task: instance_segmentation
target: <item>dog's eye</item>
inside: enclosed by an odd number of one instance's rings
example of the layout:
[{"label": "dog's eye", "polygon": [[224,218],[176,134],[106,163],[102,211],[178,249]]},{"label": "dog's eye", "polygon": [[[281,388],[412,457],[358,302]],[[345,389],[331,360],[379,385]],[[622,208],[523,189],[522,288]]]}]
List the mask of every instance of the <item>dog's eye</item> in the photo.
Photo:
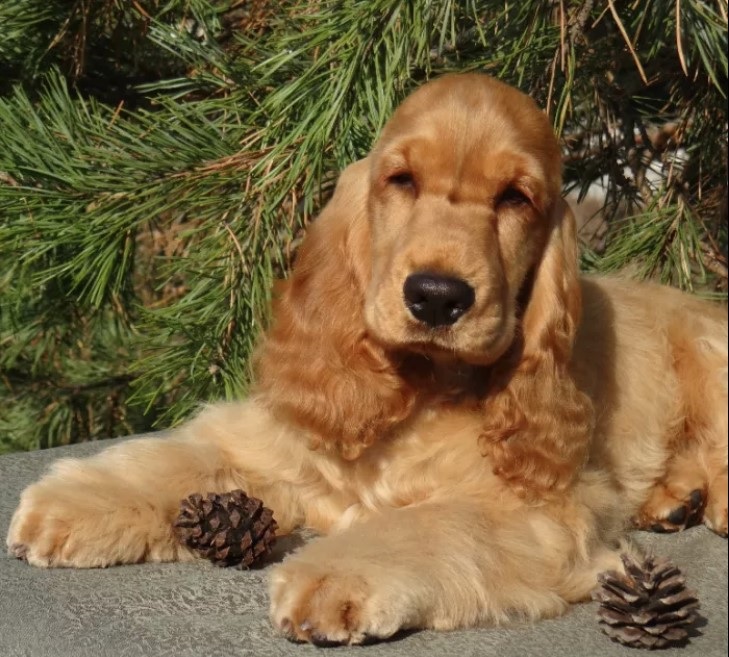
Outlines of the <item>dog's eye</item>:
[{"label": "dog's eye", "polygon": [[513,186],[509,186],[497,197],[496,202],[497,206],[519,207],[531,204],[531,200],[527,195],[517,188]]},{"label": "dog's eye", "polygon": [[413,175],[409,172],[400,172],[392,175],[387,178],[387,183],[396,187],[408,190],[415,190],[415,181]]}]

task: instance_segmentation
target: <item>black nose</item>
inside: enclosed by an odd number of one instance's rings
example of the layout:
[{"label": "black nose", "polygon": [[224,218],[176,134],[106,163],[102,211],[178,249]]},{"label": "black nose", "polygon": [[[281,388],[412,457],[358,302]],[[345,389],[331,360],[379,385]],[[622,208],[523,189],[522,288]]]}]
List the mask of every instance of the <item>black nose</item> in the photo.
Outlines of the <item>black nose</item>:
[{"label": "black nose", "polygon": [[461,279],[424,272],[420,272],[407,277],[404,284],[403,289],[406,306],[415,318],[433,328],[446,325],[452,325],[473,305],[475,297],[474,289],[467,283]]}]

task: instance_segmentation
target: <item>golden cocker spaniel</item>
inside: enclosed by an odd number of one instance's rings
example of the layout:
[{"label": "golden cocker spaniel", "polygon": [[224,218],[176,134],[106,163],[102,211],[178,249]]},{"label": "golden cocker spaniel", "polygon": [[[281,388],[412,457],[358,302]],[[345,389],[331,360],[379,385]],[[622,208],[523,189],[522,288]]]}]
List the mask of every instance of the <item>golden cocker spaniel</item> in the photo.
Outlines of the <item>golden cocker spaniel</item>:
[{"label": "golden cocker spaniel", "polygon": [[555,615],[588,596],[601,570],[622,568],[617,551],[632,549],[620,540],[629,525],[672,531],[702,521],[721,536],[727,533],[727,310],[663,287],[609,278],[581,278],[578,273],[574,219],[561,197],[561,152],[546,116],[523,93],[484,75],[445,76],[420,88],[397,110],[369,156],[344,170],[331,200],[309,230],[292,274],[278,289],[273,322],[257,353],[257,388],[247,401],[211,405],[168,437],[130,440],[85,460],[63,460],[23,494],[8,535],[9,551],[37,566],[98,567],[121,563],[193,559],[170,529],[181,499],[191,493],[242,488],[272,507],[282,533],[303,525],[325,533],[270,570],[271,620],[290,639],[318,643],[361,643],[366,637],[385,638],[404,628],[452,628]]}]

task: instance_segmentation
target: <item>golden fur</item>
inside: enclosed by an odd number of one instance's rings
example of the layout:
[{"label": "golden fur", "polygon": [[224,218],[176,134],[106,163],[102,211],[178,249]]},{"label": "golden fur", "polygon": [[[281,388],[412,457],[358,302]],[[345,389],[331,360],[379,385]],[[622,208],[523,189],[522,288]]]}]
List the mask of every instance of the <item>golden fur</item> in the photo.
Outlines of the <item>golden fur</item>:
[{"label": "golden fur", "polygon": [[[86,460],[64,460],[24,492],[7,536],[11,552],[38,566],[96,567],[120,563],[194,558],[174,540],[171,526],[181,498],[192,492],[242,488],[271,506],[283,533],[304,525],[325,533],[271,570],[271,622],[289,638],[317,643],[359,643],[367,637],[386,637],[403,628],[452,628],[555,615],[588,596],[600,570],[620,567],[617,554],[628,523],[676,530],[701,519],[719,535],[727,532],[727,311],[668,288],[617,279],[578,277],[573,215],[560,197],[560,152],[546,117],[522,93],[483,75],[443,77],[422,87],[398,109],[369,157],[344,170],[332,199],[310,228],[290,279],[279,287],[272,324],[257,353],[257,388],[248,401],[211,405],[169,437],[129,440]],[[403,280],[423,270],[469,282],[473,303],[455,323],[434,327],[417,319],[403,301]]]}]

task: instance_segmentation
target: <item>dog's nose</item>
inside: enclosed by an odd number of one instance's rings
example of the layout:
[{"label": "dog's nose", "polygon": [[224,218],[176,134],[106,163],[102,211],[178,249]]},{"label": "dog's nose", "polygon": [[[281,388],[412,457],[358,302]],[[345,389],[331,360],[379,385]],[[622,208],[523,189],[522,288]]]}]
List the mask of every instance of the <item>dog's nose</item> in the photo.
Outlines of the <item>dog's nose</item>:
[{"label": "dog's nose", "polygon": [[433,328],[453,324],[473,305],[475,298],[474,289],[466,282],[460,279],[426,272],[421,272],[410,275],[406,278],[403,288],[405,303],[411,313],[415,318]]}]

